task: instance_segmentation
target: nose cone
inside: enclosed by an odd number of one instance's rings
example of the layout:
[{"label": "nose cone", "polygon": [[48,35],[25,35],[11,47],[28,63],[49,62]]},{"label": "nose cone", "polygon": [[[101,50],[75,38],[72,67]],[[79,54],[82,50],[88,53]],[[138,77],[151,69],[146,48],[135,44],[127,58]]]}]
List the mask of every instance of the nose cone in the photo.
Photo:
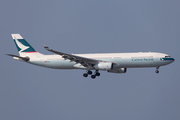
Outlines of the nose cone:
[{"label": "nose cone", "polygon": [[170,58],[166,60],[169,60],[167,61],[173,62],[176,60],[174,58]]}]

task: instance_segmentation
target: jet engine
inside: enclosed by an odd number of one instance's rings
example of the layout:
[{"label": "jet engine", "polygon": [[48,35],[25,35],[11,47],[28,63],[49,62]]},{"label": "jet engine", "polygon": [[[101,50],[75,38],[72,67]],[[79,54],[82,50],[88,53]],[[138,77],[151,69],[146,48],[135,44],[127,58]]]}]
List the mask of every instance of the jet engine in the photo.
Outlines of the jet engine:
[{"label": "jet engine", "polygon": [[120,68],[116,69],[109,70],[106,72],[115,73],[126,73],[127,69],[128,68]]},{"label": "jet engine", "polygon": [[100,70],[112,70],[113,68],[113,63],[109,62],[101,62],[95,65],[94,66],[95,69]]}]

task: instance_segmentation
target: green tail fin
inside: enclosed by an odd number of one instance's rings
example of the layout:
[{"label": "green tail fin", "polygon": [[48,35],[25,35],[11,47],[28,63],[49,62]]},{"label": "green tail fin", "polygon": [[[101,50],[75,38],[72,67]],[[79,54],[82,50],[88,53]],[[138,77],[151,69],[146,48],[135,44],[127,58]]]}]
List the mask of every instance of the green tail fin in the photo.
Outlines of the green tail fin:
[{"label": "green tail fin", "polygon": [[23,38],[20,34],[11,34],[17,48],[19,53],[24,52],[29,53],[33,53],[38,52],[24,39]]}]

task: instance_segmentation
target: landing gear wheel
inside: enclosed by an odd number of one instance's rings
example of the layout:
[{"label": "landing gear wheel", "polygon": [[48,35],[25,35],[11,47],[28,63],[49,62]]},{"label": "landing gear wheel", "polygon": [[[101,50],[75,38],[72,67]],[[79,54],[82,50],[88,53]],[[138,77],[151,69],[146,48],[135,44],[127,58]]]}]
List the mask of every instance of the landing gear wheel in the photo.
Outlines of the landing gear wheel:
[{"label": "landing gear wheel", "polygon": [[89,70],[88,69],[87,74],[91,75],[92,73],[93,72]]},{"label": "landing gear wheel", "polygon": [[100,76],[100,73],[98,72],[94,75],[99,76]]},{"label": "landing gear wheel", "polygon": [[91,75],[91,78],[94,79],[96,78],[96,75]]},{"label": "landing gear wheel", "polygon": [[86,73],[83,74],[84,77],[88,77],[88,74]]},{"label": "landing gear wheel", "polygon": [[91,70],[87,70],[86,73],[83,74],[84,77],[88,77],[88,75],[91,75],[91,78],[94,79],[97,77],[95,76],[100,76],[100,74],[98,70],[95,70],[94,75]]},{"label": "landing gear wheel", "polygon": [[154,71],[158,74],[159,72],[159,70]]},{"label": "landing gear wheel", "polygon": [[100,74],[98,70],[97,69],[94,73],[95,76],[100,76]]}]

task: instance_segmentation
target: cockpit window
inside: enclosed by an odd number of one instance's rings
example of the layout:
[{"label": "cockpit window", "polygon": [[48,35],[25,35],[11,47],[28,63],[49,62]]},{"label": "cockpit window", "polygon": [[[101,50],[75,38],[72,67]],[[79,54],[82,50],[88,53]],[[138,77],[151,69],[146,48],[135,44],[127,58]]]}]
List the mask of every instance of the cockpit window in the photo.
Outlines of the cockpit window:
[{"label": "cockpit window", "polygon": [[170,56],[165,56],[165,58],[170,58]]}]

